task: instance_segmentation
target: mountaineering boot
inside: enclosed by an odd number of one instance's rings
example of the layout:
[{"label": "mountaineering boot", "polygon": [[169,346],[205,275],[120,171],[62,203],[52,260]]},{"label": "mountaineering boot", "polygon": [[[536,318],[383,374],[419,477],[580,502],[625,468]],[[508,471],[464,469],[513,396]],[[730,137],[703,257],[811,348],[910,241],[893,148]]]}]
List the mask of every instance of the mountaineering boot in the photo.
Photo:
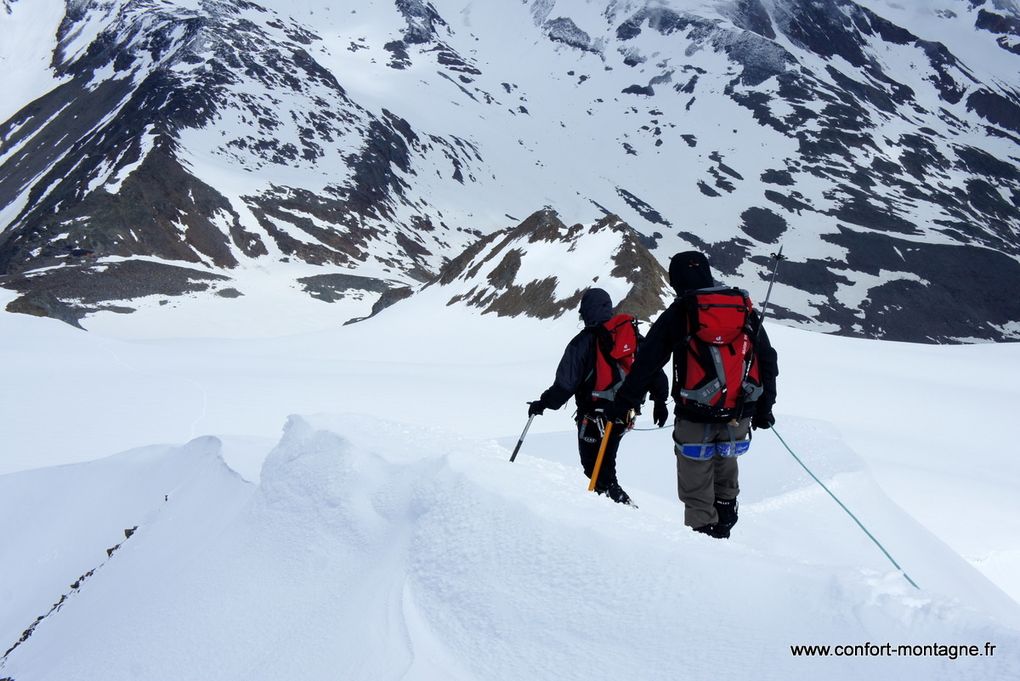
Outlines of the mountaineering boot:
[{"label": "mountaineering boot", "polygon": [[717,499],[713,502],[719,518],[716,524],[728,537],[731,530],[738,520],[738,503],[736,498],[728,500]]},{"label": "mountaineering boot", "polygon": [[729,529],[716,524],[708,524],[701,526],[692,528],[693,531],[705,534],[714,538],[722,539],[729,538]]},{"label": "mountaineering boot", "polygon": [[616,503],[620,503],[636,507],[636,506],[628,495],[616,481],[603,488],[596,489],[597,493],[607,496]]},{"label": "mountaineering boot", "polygon": [[634,506],[633,502],[629,496],[618,483],[613,483],[609,486],[608,493],[609,496],[614,502]]}]

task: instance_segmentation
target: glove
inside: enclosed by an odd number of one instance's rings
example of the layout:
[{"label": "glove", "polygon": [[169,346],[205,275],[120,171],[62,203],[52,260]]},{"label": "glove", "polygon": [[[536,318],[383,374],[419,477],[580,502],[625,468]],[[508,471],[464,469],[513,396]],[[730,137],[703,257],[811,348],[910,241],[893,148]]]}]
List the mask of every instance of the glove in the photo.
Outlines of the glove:
[{"label": "glove", "polygon": [[669,411],[665,401],[655,401],[653,408],[653,421],[655,425],[661,427],[665,425],[669,417]]},{"label": "glove", "polygon": [[529,417],[542,415],[544,413],[545,407],[541,400],[538,400],[527,403],[529,404],[528,415]]},{"label": "glove", "polygon": [[775,423],[775,419],[770,409],[769,411],[756,413],[752,419],[752,429],[770,429]]}]

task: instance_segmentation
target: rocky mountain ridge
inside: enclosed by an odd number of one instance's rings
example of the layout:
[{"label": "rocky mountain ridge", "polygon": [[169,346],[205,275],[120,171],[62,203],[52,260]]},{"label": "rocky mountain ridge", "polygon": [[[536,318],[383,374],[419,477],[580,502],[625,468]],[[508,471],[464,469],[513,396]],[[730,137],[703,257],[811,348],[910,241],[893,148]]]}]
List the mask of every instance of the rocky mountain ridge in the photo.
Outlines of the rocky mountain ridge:
[{"label": "rocky mountain ridge", "polygon": [[576,224],[568,227],[553,210],[545,209],[535,213],[517,226],[495,232],[479,240],[442,268],[437,278],[426,287],[437,287],[450,293],[448,305],[461,304],[501,316],[528,316],[540,318],[555,318],[567,313],[576,313],[582,294],[590,287],[603,287],[609,291],[618,308],[646,320],[665,308],[673,296],[666,272],[645,245],[640,234],[616,216],[610,215],[591,225]]}]

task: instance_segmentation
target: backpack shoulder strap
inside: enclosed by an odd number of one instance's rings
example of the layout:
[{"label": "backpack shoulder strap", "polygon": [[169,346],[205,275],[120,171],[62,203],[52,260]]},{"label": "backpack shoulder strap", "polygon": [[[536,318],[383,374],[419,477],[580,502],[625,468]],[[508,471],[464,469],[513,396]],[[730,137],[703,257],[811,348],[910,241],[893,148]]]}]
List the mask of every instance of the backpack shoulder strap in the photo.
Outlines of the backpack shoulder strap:
[{"label": "backpack shoulder strap", "polygon": [[604,322],[590,327],[588,327],[594,339],[594,343],[596,352],[607,356],[611,352],[613,341],[612,334]]}]

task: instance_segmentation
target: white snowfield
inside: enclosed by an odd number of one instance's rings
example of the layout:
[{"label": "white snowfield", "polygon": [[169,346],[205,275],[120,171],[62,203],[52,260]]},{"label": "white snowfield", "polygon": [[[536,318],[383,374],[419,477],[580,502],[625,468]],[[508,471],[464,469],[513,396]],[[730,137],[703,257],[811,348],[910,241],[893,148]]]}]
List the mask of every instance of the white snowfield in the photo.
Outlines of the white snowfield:
[{"label": "white snowfield", "polygon": [[[1016,411],[1020,345],[937,347],[850,340],[769,325],[781,362],[778,426],[785,441],[854,513],[921,589],[916,589],[768,431],[759,431],[742,463],[740,520],[729,542],[696,535],[682,525],[669,432],[632,431],[622,443],[618,476],[641,508],[625,508],[586,491],[567,408],[536,419],[515,464],[507,459],[526,420],[525,405],[550,383],[562,348],[579,327],[573,314],[552,322],[479,316],[428,292],[361,324],[278,338],[126,341],[82,332],[52,320],[0,313],[6,388],[0,395],[0,538],[0,655],[31,631],[3,660],[0,679],[564,679],[1006,679],[1020,677],[1020,498],[1020,468],[1008,439],[1007,415]],[[794,655],[798,645],[830,645],[829,656]]]}]

